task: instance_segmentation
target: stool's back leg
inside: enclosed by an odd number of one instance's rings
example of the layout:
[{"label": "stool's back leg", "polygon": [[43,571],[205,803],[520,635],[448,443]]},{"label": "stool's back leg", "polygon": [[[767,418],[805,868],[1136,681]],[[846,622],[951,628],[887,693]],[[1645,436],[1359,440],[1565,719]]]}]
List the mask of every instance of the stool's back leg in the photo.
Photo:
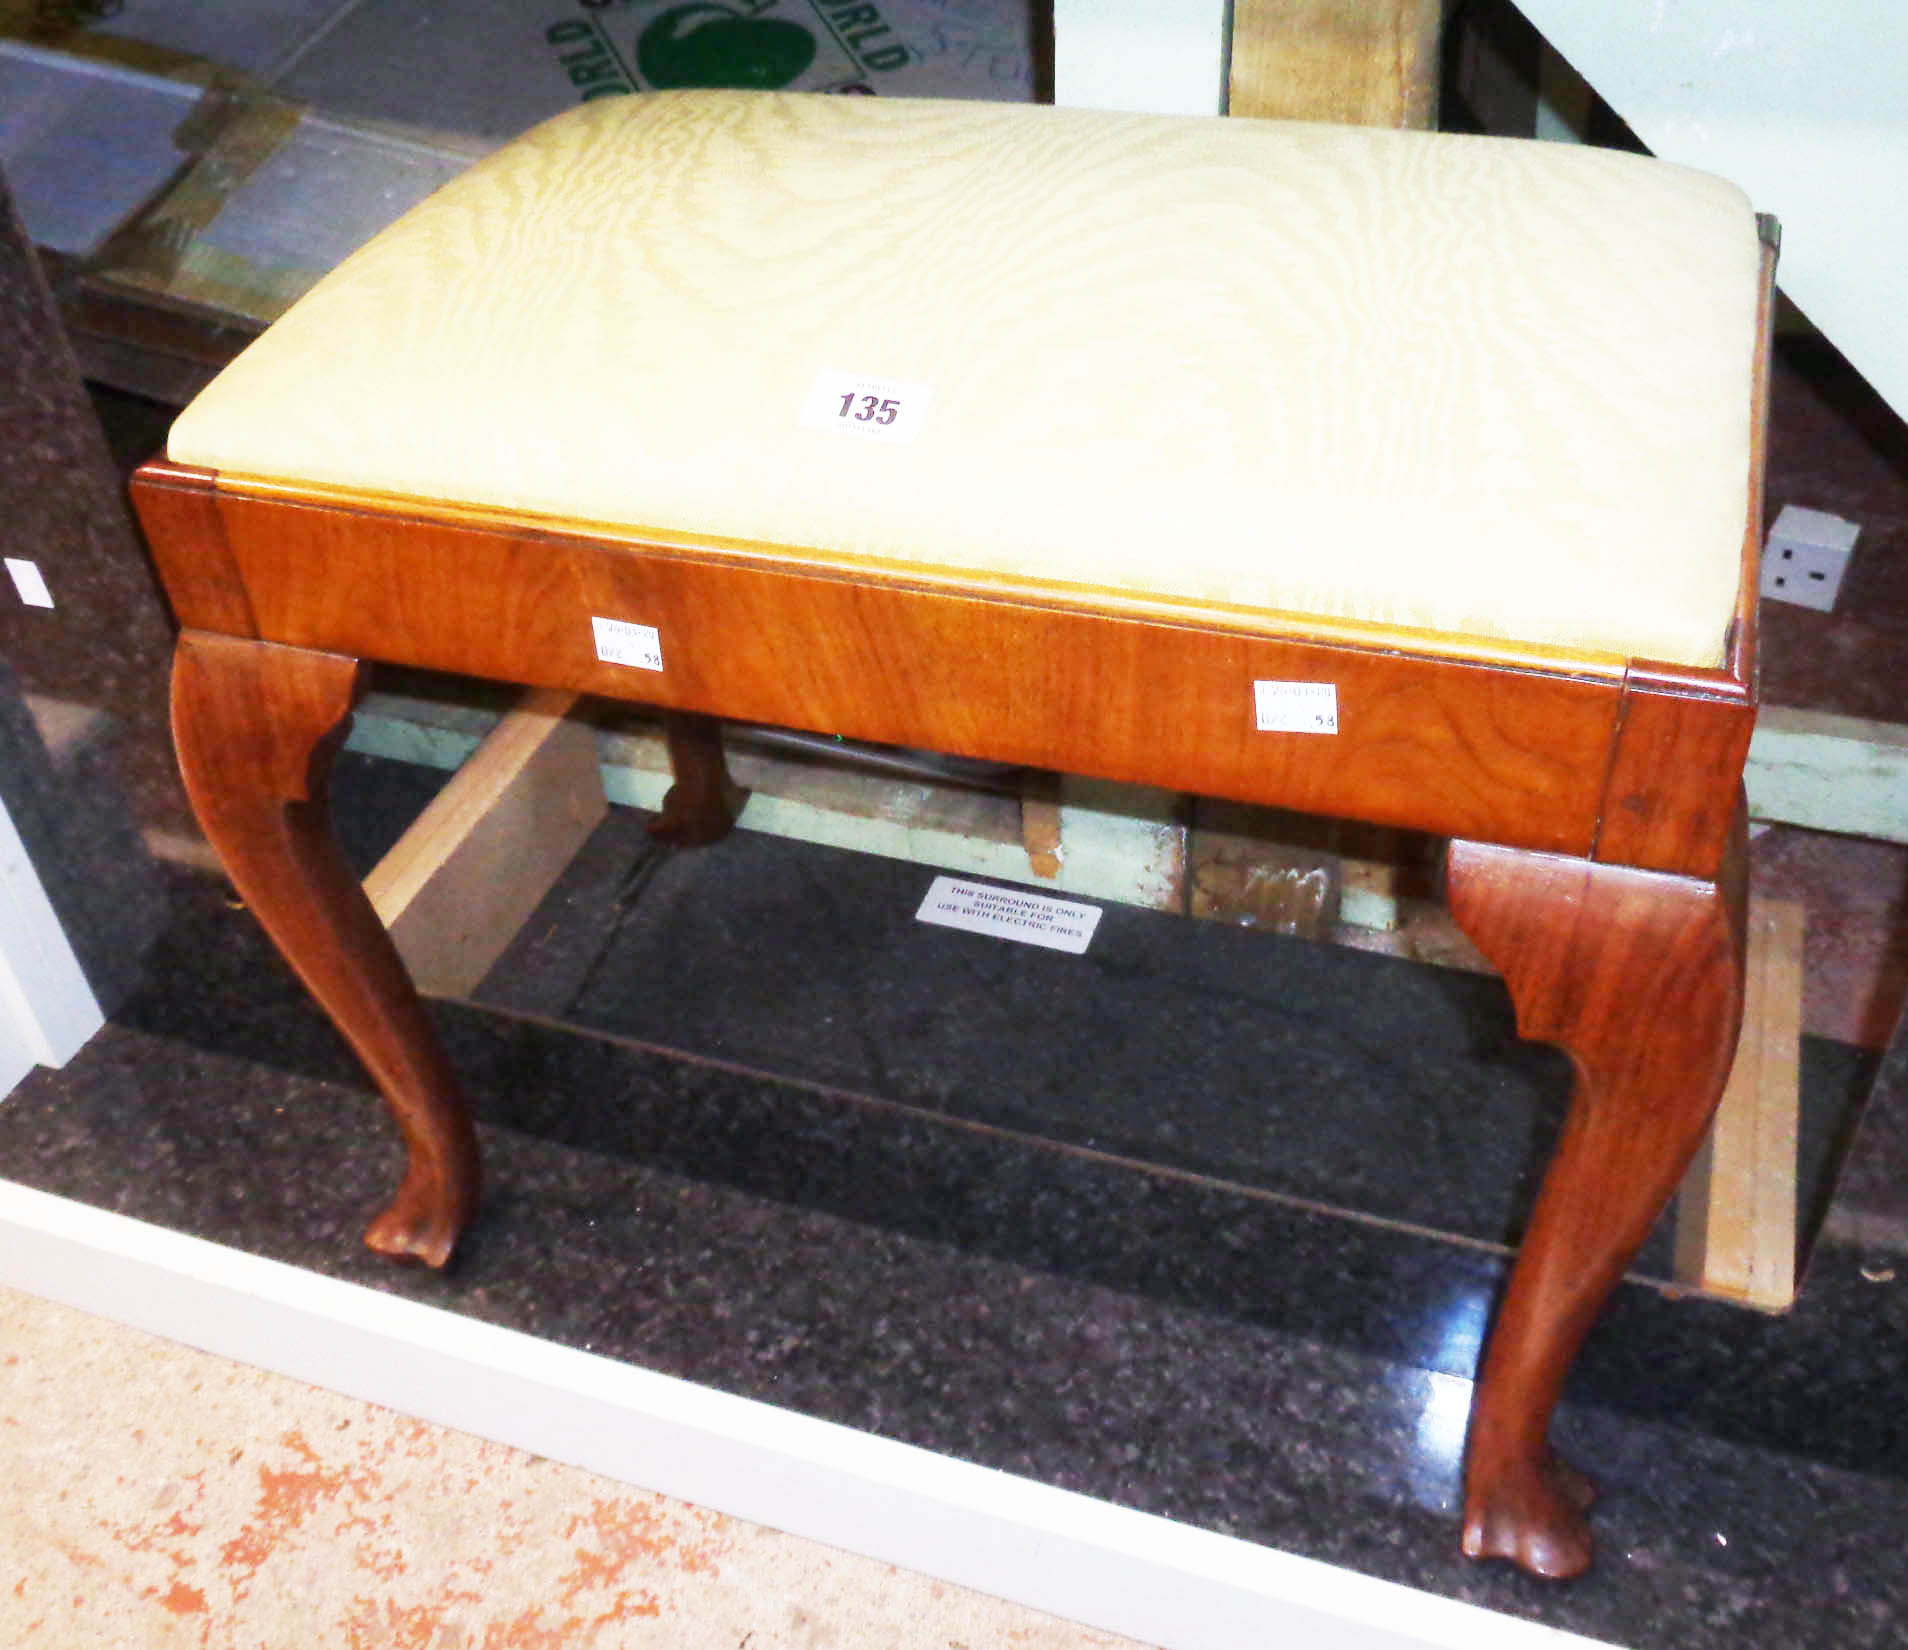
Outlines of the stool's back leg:
[{"label": "stool's back leg", "polygon": [[665,736],[674,782],[665,797],[662,810],[648,830],[655,839],[681,847],[714,843],[727,835],[734,825],[740,794],[728,775],[722,744],[722,724],[716,717],[667,709],[663,715]]},{"label": "stool's back leg", "polygon": [[1522,1036],[1563,1046],[1576,1070],[1572,1103],[1487,1347],[1473,1405],[1466,1466],[1465,1551],[1473,1557],[1506,1557],[1535,1573],[1566,1578],[1590,1563],[1589,1482],[1553,1455],[1546,1440],[1551,1414],[1582,1339],[1684,1173],[1721,1096],[1738,1041],[1742,1001],[1745,878],[1740,847],[1717,882],[1457,841],[1448,860],[1451,908],[1459,923],[1507,977]]},{"label": "stool's back leg", "polygon": [[394,1201],[370,1224],[365,1241],[381,1253],[443,1266],[478,1200],[478,1151],[469,1114],[433,1027],[391,942],[335,842],[328,811],[328,773],[358,689],[360,667],[355,659],[191,630],[182,634],[175,657],[172,699],[174,737],[185,780],[198,820],[244,901],[368,1068],[393,1112],[408,1151],[408,1169]]}]

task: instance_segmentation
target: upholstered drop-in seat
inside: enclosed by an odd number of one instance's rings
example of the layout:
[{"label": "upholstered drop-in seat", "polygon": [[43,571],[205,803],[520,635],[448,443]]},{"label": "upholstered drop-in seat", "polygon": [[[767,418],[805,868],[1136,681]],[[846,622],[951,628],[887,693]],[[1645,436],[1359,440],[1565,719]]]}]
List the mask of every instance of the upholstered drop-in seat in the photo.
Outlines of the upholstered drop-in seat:
[{"label": "upholstered drop-in seat", "polygon": [[[1286,614],[1701,666],[1719,665],[1737,593],[1746,500],[1759,250],[1749,203],[1722,181],[1624,154],[1465,137],[948,103],[663,94],[593,103],[547,124],[470,171],[334,272],[211,387],[173,429],[171,459],[222,471],[643,530],[803,548],[836,558],[1006,575]],[[903,440],[846,440],[803,414],[829,372],[898,385]]]},{"label": "upholstered drop-in seat", "polygon": [[1507,977],[1523,1031],[1571,1051],[1579,1090],[1492,1336],[1469,1435],[1465,1548],[1564,1575],[1588,1563],[1588,1483],[1549,1453],[1546,1424],[1577,1345],[1695,1149],[1732,1061],[1743,977],[1740,775],[1754,712],[1754,570],[1771,251],[1732,185],[1632,155],[1472,137],[946,103],[714,92],[599,100],[546,124],[472,169],[338,268],[203,392],[134,488],[183,633],[173,686],[179,754],[203,825],[245,897],[371,1069],[410,1147],[407,1178],[368,1235],[375,1248],[443,1264],[478,1198],[475,1136],[427,1015],[327,831],[324,758],[371,660],[655,702],[667,715],[678,782],[662,828],[699,840],[724,829],[718,717],[746,718],[1410,826],[1448,835],[1452,909]]}]

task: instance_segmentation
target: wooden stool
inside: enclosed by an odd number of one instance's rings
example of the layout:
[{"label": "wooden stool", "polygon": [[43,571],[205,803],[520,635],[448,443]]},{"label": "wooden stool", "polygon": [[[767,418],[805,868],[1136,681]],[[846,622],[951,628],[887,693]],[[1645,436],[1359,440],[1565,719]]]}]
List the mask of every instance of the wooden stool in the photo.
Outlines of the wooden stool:
[{"label": "wooden stool", "polygon": [[1742,988],[1742,770],[1754,713],[1754,603],[1769,252],[1747,203],[1728,184],[1632,156],[1534,143],[1317,126],[747,93],[692,93],[597,101],[535,130],[429,200],[332,274],[204,392],[133,489],[183,632],[173,681],[177,747],[197,811],[236,886],[372,1072],[408,1144],[409,1170],[368,1243],[442,1266],[478,1202],[478,1149],[454,1076],[389,940],[331,841],[325,769],[369,660],[657,703],[671,713],[678,833],[723,830],[718,716],[749,719],[1422,829],[1448,836],[1452,908],[1510,983],[1522,1032],[1570,1051],[1577,1092],[1489,1344],[1471,1423],[1464,1550],[1565,1577],[1589,1563],[1588,1483],[1549,1453],[1546,1426],[1578,1344],[1700,1142],[1735,1050]]}]

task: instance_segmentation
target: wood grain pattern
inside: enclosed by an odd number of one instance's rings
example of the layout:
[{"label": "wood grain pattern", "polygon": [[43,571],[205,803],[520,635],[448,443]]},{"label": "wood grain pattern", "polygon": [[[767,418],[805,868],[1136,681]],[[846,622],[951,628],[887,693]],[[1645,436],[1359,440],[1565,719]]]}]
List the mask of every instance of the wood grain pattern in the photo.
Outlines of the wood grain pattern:
[{"label": "wood grain pattern", "polygon": [[[261,626],[293,645],[860,738],[1568,852],[1590,851],[1621,687],[1610,676],[1514,670],[1372,648],[1338,647],[1224,628],[1023,599],[984,586],[937,587],[758,557],[722,557],[608,541],[536,527],[442,522],[360,502],[327,509],[273,495],[222,495],[221,510]],[[1257,679],[1335,682],[1340,710],[1337,737],[1260,733],[1253,726],[1252,683]],[[602,663],[593,649],[592,615],[657,627],[665,669],[653,672]]]},{"label": "wood grain pattern", "polygon": [[418,988],[431,996],[458,997],[472,992],[607,812],[593,729],[570,716],[576,696],[554,690],[532,690],[506,715],[365,880],[365,891]]},{"label": "wood grain pattern", "polygon": [[[228,524],[252,505],[387,516],[406,525],[513,534],[544,543],[571,542],[614,547],[651,556],[682,556],[810,575],[961,593],[979,593],[1023,605],[1069,608],[1186,626],[1203,626],[1278,639],[1318,642],[1518,670],[1620,681],[1631,661],[1609,652],[1512,639],[1438,631],[1399,623],[1242,605],[1154,591],[1016,573],[996,574],[782,543],[762,544],[714,534],[652,530],[555,516],[531,515],[457,502],[425,502],[362,490],[228,475],[154,458],[140,470],[179,485],[201,484],[215,488]],[[1715,672],[1695,667],[1694,679],[1708,682]]]},{"label": "wood grain pattern", "polygon": [[1797,1255],[1797,1159],[1804,911],[1800,902],[1750,899],[1743,1025],[1737,1056],[1711,1126],[1677,1197],[1675,1275],[1680,1284],[1768,1311],[1785,1311],[1795,1299]]},{"label": "wood grain pattern", "polygon": [[1714,878],[1728,850],[1729,831],[1738,803],[1741,777],[1755,723],[1756,706],[1750,692],[1692,695],[1659,682],[1647,666],[1638,665],[1626,677],[1622,705],[1593,857],[1602,861]]},{"label": "wood grain pattern", "polygon": [[1431,129],[1436,123],[1443,0],[1233,0],[1228,111],[1233,116],[1331,122],[1398,128]]},{"label": "wood grain pattern", "polygon": [[365,1241],[381,1253],[443,1266],[478,1200],[479,1172],[475,1135],[459,1087],[409,976],[331,832],[327,798],[329,768],[361,680],[358,660],[187,630],[178,644],[173,677],[173,724],[181,766],[197,818],[242,897],[368,1069],[390,1107],[408,1151],[406,1174],[392,1202],[370,1224]]},{"label": "wood grain pattern", "polygon": [[1730,858],[1716,882],[1460,842],[1451,844],[1447,870],[1452,914],[1507,978],[1523,1037],[1559,1044],[1570,1056],[1577,1076],[1568,1118],[1545,1177],[1486,1351],[1474,1401],[1467,1453],[1465,1551],[1473,1557],[1504,1557],[1539,1575],[1561,1578],[1582,1572],[1593,1554],[1585,1516],[1593,1491],[1587,1479],[1555,1457],[1547,1439],[1549,1420],[1581,1340],[1681,1178],[1720,1099],[1738,1041],[1743,996],[1746,829],[1738,813]]},{"label": "wood grain pattern", "polygon": [[258,636],[257,627],[237,564],[231,554],[209,472],[161,463],[136,471],[130,485],[130,495],[177,620],[182,627],[236,636]]}]

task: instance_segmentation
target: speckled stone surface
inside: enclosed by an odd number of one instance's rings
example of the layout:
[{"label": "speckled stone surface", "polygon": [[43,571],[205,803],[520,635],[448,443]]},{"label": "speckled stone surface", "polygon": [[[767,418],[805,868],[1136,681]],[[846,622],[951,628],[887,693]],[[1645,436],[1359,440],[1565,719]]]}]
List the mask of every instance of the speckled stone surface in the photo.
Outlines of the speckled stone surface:
[{"label": "speckled stone surface", "polygon": [[[1084,958],[931,927],[914,918],[934,873],[921,866],[745,832],[702,854],[669,853],[647,842],[642,815],[615,808],[476,995],[492,1006],[919,1111],[927,1118],[1012,1131],[1141,1164],[1215,1178],[1235,1188],[1475,1242],[1505,1245],[1519,1235],[1569,1093],[1568,1063],[1557,1050],[1517,1042],[1507,993],[1495,979],[1144,910],[1108,905]],[[1800,1183],[1804,1208],[1818,1205],[1871,1063],[1855,1052],[1814,1038],[1805,1043]],[[386,780],[360,765],[341,784],[341,813],[351,818]],[[1672,1232],[1666,1219],[1636,1263],[1643,1275],[1672,1276]],[[582,1119],[525,1115],[519,1125],[581,1141]]]},{"label": "speckled stone surface", "polygon": [[1856,1126],[1836,1188],[1832,1230],[1849,1241],[1908,1253],[1908,1005],[1904,1005]]},{"label": "speckled stone surface", "polygon": [[1518,1230],[1568,1092],[1562,1056],[1516,1043],[1508,997],[1496,981],[1135,908],[1106,905],[1084,957],[923,924],[915,914],[936,873],[929,867],[743,831],[703,854],[662,850],[646,840],[643,815],[617,808],[476,995],[488,1004],[973,1123],[1048,1139],[1496,1243]]},{"label": "speckled stone surface", "polygon": [[1878,1050],[1885,1047],[1899,1013],[1908,1002],[1908,844],[1883,842],[1786,827],[1761,829],[1751,847],[1751,878],[1754,891],[1801,902],[1806,912],[1803,983],[1803,1026],[1818,1035]]},{"label": "speckled stone surface", "polygon": [[0,587],[0,648],[24,689],[102,709],[118,724],[113,760],[137,817],[146,825],[196,834],[173,763],[168,726],[167,674],[174,631],[121,487],[120,472],[85,392],[41,271],[0,179],[0,504],[4,504],[8,554],[36,561],[55,601],[51,610],[16,601],[10,582]]},{"label": "speckled stone surface", "polygon": [[460,1005],[439,1013],[481,1111],[493,1183],[486,1211],[447,1278],[383,1266],[358,1248],[356,1234],[397,1176],[398,1149],[351,1060],[250,926],[209,884],[190,884],[148,987],[65,1072],[36,1074],[0,1112],[0,1160],[14,1179],[704,1383],[1641,1649],[1896,1644],[1908,1630],[1908,1581],[1895,1532],[1908,1528],[1908,1433],[1898,1418],[1908,1367],[1908,1288],[1859,1250],[1823,1246],[1799,1307],[1782,1319],[1626,1286],[1573,1378],[1558,1436],[1602,1478],[1599,1567],[1588,1581],[1557,1589],[1455,1556],[1457,1453],[1477,1345],[1504,1267],[1492,1251],[969,1127],[915,1112]]},{"label": "speckled stone surface", "polygon": [[143,952],[165,925],[169,913],[163,884],[145,849],[121,787],[113,756],[110,724],[101,716],[65,716],[78,725],[58,749],[50,748],[22,696],[6,659],[0,655],[0,797],[97,1001],[110,1012],[140,980]]}]

